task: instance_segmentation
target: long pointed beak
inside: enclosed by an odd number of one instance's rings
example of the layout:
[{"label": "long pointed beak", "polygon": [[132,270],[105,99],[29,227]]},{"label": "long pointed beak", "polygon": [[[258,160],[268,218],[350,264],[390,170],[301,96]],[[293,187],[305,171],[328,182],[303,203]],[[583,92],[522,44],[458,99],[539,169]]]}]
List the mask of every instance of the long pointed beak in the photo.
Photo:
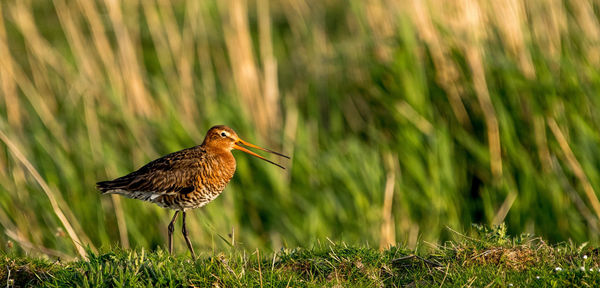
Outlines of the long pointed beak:
[{"label": "long pointed beak", "polygon": [[283,169],[286,169],[282,165],[278,164],[267,159],[251,151],[240,145],[241,144],[251,148],[255,148],[264,151],[289,159],[291,158],[287,156],[277,152],[264,148],[255,145],[247,142],[240,139],[238,139],[238,141],[234,143],[234,147],[233,148],[244,152],[259,158]]}]

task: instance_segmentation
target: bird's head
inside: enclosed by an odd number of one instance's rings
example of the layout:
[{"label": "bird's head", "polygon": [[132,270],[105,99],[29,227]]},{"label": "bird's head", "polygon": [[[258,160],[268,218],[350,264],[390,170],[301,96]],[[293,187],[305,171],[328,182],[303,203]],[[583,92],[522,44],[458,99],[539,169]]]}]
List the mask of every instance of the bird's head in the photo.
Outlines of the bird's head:
[{"label": "bird's head", "polygon": [[265,158],[247,149],[246,147],[254,148],[274,154],[289,159],[289,157],[280,153],[264,148],[255,145],[240,139],[236,132],[232,129],[224,125],[217,125],[210,128],[206,135],[202,145],[206,148],[219,149],[223,149],[230,152],[233,149],[239,150],[252,155],[284,169],[284,167]]}]

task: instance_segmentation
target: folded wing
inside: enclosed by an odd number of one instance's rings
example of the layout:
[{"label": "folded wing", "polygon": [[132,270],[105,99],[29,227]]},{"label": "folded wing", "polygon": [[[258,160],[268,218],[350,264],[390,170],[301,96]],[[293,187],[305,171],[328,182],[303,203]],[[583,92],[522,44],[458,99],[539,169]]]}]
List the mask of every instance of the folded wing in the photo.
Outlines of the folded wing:
[{"label": "folded wing", "polygon": [[195,180],[200,168],[200,164],[207,153],[199,147],[194,147],[170,154],[149,163],[136,171],[122,177],[109,181],[97,182],[97,189],[103,193],[112,194],[119,194],[130,198],[151,201],[158,197],[163,195],[184,194],[193,192]]}]

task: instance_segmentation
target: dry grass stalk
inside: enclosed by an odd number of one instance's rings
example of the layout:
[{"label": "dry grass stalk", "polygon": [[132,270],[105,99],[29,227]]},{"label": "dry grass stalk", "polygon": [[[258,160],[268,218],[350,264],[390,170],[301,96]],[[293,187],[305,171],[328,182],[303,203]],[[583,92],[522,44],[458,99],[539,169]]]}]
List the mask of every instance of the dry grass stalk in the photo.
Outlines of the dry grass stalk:
[{"label": "dry grass stalk", "polygon": [[440,35],[438,31],[434,26],[431,13],[428,12],[424,2],[419,0],[413,0],[412,5],[413,13],[409,14],[413,16],[413,21],[420,37],[427,43],[436,69],[436,79],[446,92],[453,112],[459,122],[465,127],[470,129],[471,125],[469,116],[463,102],[461,96],[463,89],[457,83],[460,74],[458,68],[451,60],[449,48]]},{"label": "dry grass stalk", "polygon": [[[0,130],[0,140],[5,143],[14,156],[24,165],[45,193],[51,203],[54,213],[62,224],[73,243],[77,251],[80,256],[86,258],[87,254],[79,237],[73,228],[59,205],[53,192],[45,181],[33,166],[21,152],[19,148],[10,140],[6,134]],[[92,250],[96,250],[88,240],[88,244]],[[81,230],[80,233],[84,233]]]},{"label": "dry grass stalk", "polygon": [[600,202],[594,190],[581,165],[572,151],[566,138],[562,132],[554,118],[548,117],[547,121],[549,127],[553,133],[565,157],[568,164],[575,175],[582,185],[585,193],[597,217],[600,218]]},{"label": "dry grass stalk", "polygon": [[379,249],[382,250],[386,249],[396,244],[394,219],[392,211],[393,200],[397,166],[397,156],[390,153],[386,153],[385,160],[387,168],[387,173],[384,194],[384,201],[382,209],[382,219]]},{"label": "dry grass stalk", "polygon": [[118,1],[114,0],[106,0],[104,1],[108,11],[109,18],[115,31],[118,47],[118,62],[122,70],[122,74],[126,88],[127,102],[127,107],[135,114],[147,116],[152,114],[154,105],[143,83],[142,68],[140,65],[135,47],[134,38],[124,20],[123,15],[122,7]]},{"label": "dry grass stalk", "polygon": [[22,117],[21,106],[17,92],[17,86],[13,78],[14,73],[13,68],[15,64],[11,55],[7,43],[9,43],[6,33],[3,5],[0,5],[0,80],[4,103],[7,114],[7,120],[10,126],[20,130],[22,123]]}]

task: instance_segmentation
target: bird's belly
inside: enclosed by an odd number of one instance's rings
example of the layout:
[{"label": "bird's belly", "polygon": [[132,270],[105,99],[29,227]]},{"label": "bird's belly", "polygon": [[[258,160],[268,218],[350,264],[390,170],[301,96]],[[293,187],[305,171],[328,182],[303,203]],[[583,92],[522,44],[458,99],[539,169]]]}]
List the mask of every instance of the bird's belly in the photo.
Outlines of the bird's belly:
[{"label": "bird's belly", "polygon": [[222,190],[214,192],[199,192],[198,195],[192,195],[189,199],[188,201],[182,201],[181,205],[180,205],[182,209],[192,209],[199,208],[207,204],[217,198],[222,192]]},{"label": "bird's belly", "polygon": [[188,194],[164,195],[152,201],[156,204],[162,207],[177,210],[183,210],[199,208],[209,203],[215,199],[221,194],[222,190],[220,191],[211,191],[213,192],[205,191],[195,191]]}]

